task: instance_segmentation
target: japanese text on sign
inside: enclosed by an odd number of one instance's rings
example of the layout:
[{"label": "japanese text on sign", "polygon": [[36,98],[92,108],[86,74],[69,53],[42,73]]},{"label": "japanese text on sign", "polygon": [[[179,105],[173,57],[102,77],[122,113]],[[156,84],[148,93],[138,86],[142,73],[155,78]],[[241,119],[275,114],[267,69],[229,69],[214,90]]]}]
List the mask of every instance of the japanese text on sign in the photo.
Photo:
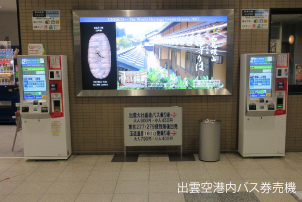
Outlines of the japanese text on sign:
[{"label": "japanese text on sign", "polygon": [[269,193],[296,193],[296,186],[295,182],[289,182],[283,183],[279,182],[273,183],[267,182],[263,182],[257,187],[258,183],[253,183],[245,182],[243,185],[241,184],[218,182],[213,182],[215,183],[207,182],[203,183],[195,182],[185,183],[181,182],[183,183],[178,183],[178,193],[234,193],[242,191],[251,192],[264,193],[268,194]]},{"label": "japanese text on sign", "polygon": [[145,146],[168,145],[182,145],[182,108],[178,107],[170,107],[164,108],[158,107],[152,108],[124,108],[124,128],[125,146]]},{"label": "japanese text on sign", "polygon": [[33,30],[60,30],[60,11],[58,10],[35,10],[34,12],[33,10],[33,15],[32,19],[33,25]]},{"label": "japanese text on sign", "polygon": [[268,19],[269,13],[268,9],[244,9],[242,10],[241,21],[241,29],[268,29]]}]

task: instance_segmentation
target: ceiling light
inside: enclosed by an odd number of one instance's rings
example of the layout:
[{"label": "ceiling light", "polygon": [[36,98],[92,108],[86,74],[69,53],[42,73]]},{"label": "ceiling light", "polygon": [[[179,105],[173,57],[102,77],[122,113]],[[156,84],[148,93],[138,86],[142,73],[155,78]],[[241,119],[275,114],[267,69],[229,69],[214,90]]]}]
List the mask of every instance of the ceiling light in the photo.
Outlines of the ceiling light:
[{"label": "ceiling light", "polygon": [[290,35],[289,38],[289,44],[293,44],[294,42],[294,35]]}]

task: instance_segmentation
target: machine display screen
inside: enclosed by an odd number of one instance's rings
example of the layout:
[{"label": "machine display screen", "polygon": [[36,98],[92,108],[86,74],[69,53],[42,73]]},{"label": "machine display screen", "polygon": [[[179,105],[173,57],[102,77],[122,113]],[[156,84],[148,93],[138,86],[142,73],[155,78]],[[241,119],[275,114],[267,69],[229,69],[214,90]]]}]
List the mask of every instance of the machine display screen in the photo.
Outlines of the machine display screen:
[{"label": "machine display screen", "polygon": [[21,64],[23,79],[23,98],[24,100],[33,99],[46,99],[46,84],[45,67],[45,63],[44,58],[22,58],[21,60]]},{"label": "machine display screen", "polygon": [[255,56],[250,58],[250,65],[249,86],[249,97],[271,97],[272,95],[272,81],[273,65],[274,57],[272,56]]}]

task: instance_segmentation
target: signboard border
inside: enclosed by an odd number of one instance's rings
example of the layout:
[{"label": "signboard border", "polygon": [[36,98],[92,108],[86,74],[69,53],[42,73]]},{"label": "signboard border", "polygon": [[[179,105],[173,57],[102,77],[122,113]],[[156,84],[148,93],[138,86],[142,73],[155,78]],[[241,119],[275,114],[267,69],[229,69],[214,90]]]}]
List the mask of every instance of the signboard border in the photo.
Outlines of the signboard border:
[{"label": "signboard border", "polygon": [[[181,159],[182,157],[182,152],[183,136],[182,137],[183,131],[183,126],[182,128],[183,122],[182,116],[183,112],[183,108],[182,107],[174,106],[172,107],[126,107],[122,110],[124,110],[123,114],[124,118],[124,158],[126,158],[126,147],[129,146],[161,146],[180,146],[181,148]],[[164,110],[176,108],[181,110],[181,135],[180,133],[181,139],[181,144],[169,145],[126,145],[126,140],[125,142],[126,134],[126,127],[125,120],[126,116],[125,111],[127,109],[134,109],[132,110],[141,109],[149,109],[147,108],[154,109],[162,109]]]}]

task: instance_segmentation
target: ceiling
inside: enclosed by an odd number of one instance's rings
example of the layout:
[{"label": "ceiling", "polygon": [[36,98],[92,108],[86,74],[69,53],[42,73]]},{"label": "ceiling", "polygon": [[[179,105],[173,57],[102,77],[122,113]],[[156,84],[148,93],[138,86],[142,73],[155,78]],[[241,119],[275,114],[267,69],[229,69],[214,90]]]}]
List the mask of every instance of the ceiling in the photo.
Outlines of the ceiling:
[{"label": "ceiling", "polygon": [[0,14],[7,13],[17,13],[17,9],[16,2],[15,0],[0,0],[0,7],[3,7],[1,8],[0,9]]}]

